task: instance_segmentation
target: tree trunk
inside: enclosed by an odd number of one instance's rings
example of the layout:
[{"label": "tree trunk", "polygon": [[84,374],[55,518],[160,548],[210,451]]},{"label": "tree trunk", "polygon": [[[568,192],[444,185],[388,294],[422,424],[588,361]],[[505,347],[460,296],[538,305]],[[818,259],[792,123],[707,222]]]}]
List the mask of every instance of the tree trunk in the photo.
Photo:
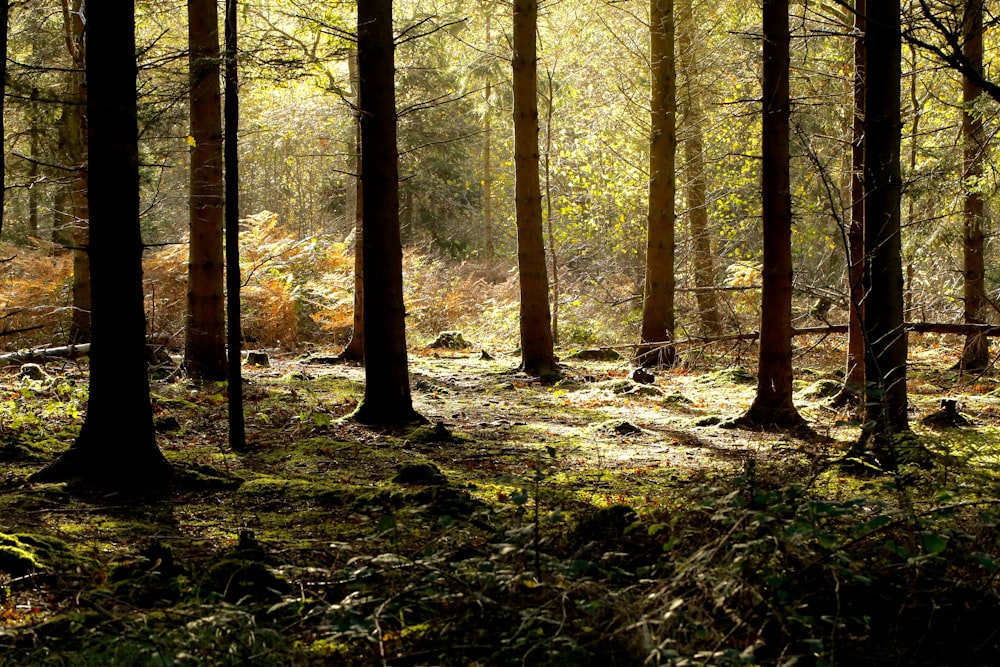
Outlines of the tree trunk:
[{"label": "tree trunk", "polygon": [[868,348],[866,352],[866,422],[870,425],[863,439],[881,464],[891,468],[896,465],[890,436],[908,429],[906,381],[907,344],[903,316],[903,281],[901,251],[900,206],[901,183],[900,166],[901,113],[900,102],[901,67],[900,0],[882,0],[868,6],[866,42],[865,191],[865,278],[864,327]]},{"label": "tree trunk", "polygon": [[188,0],[190,111],[190,173],[189,218],[190,232],[184,366],[189,375],[197,379],[221,380],[227,377],[223,247],[224,199],[222,153],[222,132],[218,20],[216,0]]},{"label": "tree trunk", "polygon": [[232,450],[240,451],[246,449],[245,420],[243,410],[243,387],[241,367],[241,344],[242,339],[240,290],[241,286],[239,247],[240,198],[239,185],[239,109],[238,86],[238,27],[237,18],[238,0],[225,0],[225,66],[224,70],[225,88],[225,130],[223,150],[225,207],[224,212],[225,235],[227,340],[228,355],[227,362],[228,394],[227,398],[229,443]]},{"label": "tree trunk", "polygon": [[404,424],[423,420],[412,408],[408,371],[402,277],[402,254],[399,218],[397,124],[394,79],[394,53],[391,0],[370,0],[358,3],[358,52],[360,83],[361,161],[364,265],[380,267],[378,271],[365,271],[363,277],[366,306],[364,310],[365,394],[353,416],[358,422],[369,424]]},{"label": "tree trunk", "polygon": [[71,10],[68,0],[62,0],[62,8],[66,45],[73,64],[68,100],[63,109],[60,127],[60,143],[73,170],[69,185],[70,197],[69,216],[71,220],[70,236],[73,249],[72,317],[69,338],[70,344],[91,341],[91,300],[90,259],[87,249],[89,242],[89,216],[87,170],[86,162],[88,129],[86,116],[87,92],[85,84],[86,51],[84,40],[83,0],[74,0]]},{"label": "tree trunk", "polygon": [[40,130],[37,115],[37,109],[39,92],[37,88],[33,88],[31,92],[31,99],[33,106],[29,127],[29,150],[30,154],[28,196],[28,215],[27,236],[37,238],[39,226],[39,184],[40,180],[39,157],[40,148],[39,144]]},{"label": "tree trunk", "polygon": [[738,421],[739,425],[757,428],[796,428],[805,424],[794,406],[792,396],[791,296],[792,290],[790,169],[789,164],[790,120],[789,75],[789,43],[788,0],[763,0],[763,108],[762,131],[763,269],[758,381],[756,396],[748,412]]},{"label": "tree trunk", "polygon": [[715,270],[708,227],[707,190],[707,178],[705,173],[703,124],[705,119],[699,91],[695,90],[694,78],[699,59],[695,36],[697,27],[694,18],[690,0],[677,0],[677,60],[681,65],[685,80],[685,94],[681,97],[680,108],[687,137],[684,143],[684,175],[688,225],[692,246],[692,265],[695,286],[699,289],[695,293],[701,330],[704,335],[719,335],[722,330],[722,320],[716,294],[711,288],[715,286]]},{"label": "tree trunk", "polygon": [[854,19],[854,49],[853,106],[850,193],[851,209],[847,232],[849,309],[848,342],[844,391],[838,399],[838,403],[857,400],[863,393],[865,382],[865,344],[862,326],[862,305],[864,297],[864,141],[865,93],[866,78],[865,69],[865,26],[866,0],[856,0]]},{"label": "tree trunk", "polygon": [[[361,168],[361,133],[358,114],[354,114],[351,134],[353,139],[353,175],[349,186],[352,190],[348,197],[348,214],[353,222],[355,233],[354,272],[354,301],[352,334],[349,342],[339,356],[344,361],[360,362],[364,360],[364,320],[363,241],[364,237],[363,222],[363,202]],[[353,51],[348,57],[349,75],[356,107],[360,108],[357,52]]]},{"label": "tree trunk", "polygon": [[[641,341],[645,343],[672,341],[674,334],[674,290],[675,286],[674,257],[676,127],[676,85],[674,51],[674,27],[673,0],[650,0],[651,123],[650,127],[647,237]],[[638,346],[634,360],[644,367],[672,366],[677,358],[674,345]]]},{"label": "tree trunk", "polygon": [[[964,322],[969,323],[983,323],[987,304],[985,294],[984,227],[986,219],[985,201],[977,181],[982,175],[987,148],[981,115],[973,107],[983,93],[981,86],[966,74],[963,78],[963,134],[964,148],[963,179],[965,183],[963,230],[964,290]],[[981,75],[983,67],[983,0],[967,0],[965,4],[962,31],[963,54],[971,67]],[[989,346],[986,337],[972,335],[966,338],[960,364],[962,369],[979,370],[986,368],[990,361]]]},{"label": "tree trunk", "polygon": [[3,233],[5,197],[6,151],[5,140],[6,134],[4,118],[6,107],[5,101],[6,95],[7,63],[9,28],[9,14],[10,2],[6,0],[0,0],[0,28],[2,32],[0,36],[0,238]]},{"label": "tree trunk", "polygon": [[105,488],[147,490],[166,479],[170,468],[156,445],[147,373],[142,267],[143,244],[140,231],[138,141],[134,8],[131,2],[89,4],[87,19],[88,144],[102,148],[89,154],[89,194],[91,221],[92,325],[93,337],[90,354],[89,398],[85,420],[76,442],[58,461],[35,476],[38,480],[80,478]]},{"label": "tree trunk", "polygon": [[539,173],[536,36],[538,0],[513,0],[513,54],[512,63],[513,87],[515,195],[520,293],[520,339],[522,351],[522,370],[532,375],[542,377],[558,373],[553,346],[541,208]]}]

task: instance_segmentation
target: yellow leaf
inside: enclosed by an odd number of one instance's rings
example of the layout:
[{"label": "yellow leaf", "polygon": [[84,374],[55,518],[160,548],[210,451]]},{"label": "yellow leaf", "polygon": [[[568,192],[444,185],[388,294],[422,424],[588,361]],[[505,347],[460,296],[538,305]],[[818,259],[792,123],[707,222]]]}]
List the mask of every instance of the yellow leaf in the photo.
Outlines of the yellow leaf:
[{"label": "yellow leaf", "polygon": [[187,138],[187,142],[189,146],[194,147],[195,147],[197,143],[195,139],[192,135],[188,135]]}]

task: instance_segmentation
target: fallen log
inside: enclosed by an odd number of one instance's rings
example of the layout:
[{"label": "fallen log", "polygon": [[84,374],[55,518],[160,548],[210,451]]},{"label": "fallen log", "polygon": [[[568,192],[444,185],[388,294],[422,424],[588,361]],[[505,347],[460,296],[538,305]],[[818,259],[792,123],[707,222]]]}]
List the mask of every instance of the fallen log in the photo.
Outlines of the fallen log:
[{"label": "fallen log", "polygon": [[[916,333],[927,333],[969,335],[979,334],[988,337],[1000,337],[1000,326],[987,324],[908,322],[904,325],[906,330]],[[678,339],[673,341],[643,342],[610,346],[602,346],[596,349],[608,350],[629,349],[641,347],[675,346],[749,340],[757,340],[760,332],[752,331],[743,333]],[[803,335],[825,335],[846,333],[849,329],[847,324],[833,325],[816,327],[792,328],[792,337]]]},{"label": "fallen log", "polygon": [[[7,365],[29,363],[38,363],[57,358],[64,359],[75,359],[88,355],[90,350],[90,343],[82,343],[82,344],[24,349],[0,355],[0,365]],[[159,348],[170,347],[171,337],[163,335],[149,335],[147,339],[147,347],[152,348]]]},{"label": "fallen log", "polygon": [[14,352],[0,355],[0,364],[12,364],[37,363],[56,358],[69,359],[75,359],[89,354],[90,343],[84,344],[19,350]]}]

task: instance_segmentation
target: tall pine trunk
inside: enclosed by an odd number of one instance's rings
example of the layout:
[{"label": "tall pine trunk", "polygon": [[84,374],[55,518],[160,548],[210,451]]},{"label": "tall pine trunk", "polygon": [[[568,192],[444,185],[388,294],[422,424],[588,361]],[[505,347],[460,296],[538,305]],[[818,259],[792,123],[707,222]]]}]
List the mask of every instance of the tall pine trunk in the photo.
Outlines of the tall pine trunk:
[{"label": "tall pine trunk", "polygon": [[789,87],[790,41],[787,0],[763,0],[763,104],[762,137],[763,265],[758,385],[755,398],[748,412],[737,422],[743,426],[761,428],[795,428],[805,424],[793,405],[792,391],[791,299],[792,295],[791,214],[789,153],[790,133],[790,104]]},{"label": "tall pine trunk", "polygon": [[722,330],[722,319],[715,289],[715,268],[708,226],[707,181],[704,158],[704,138],[703,127],[705,116],[700,96],[701,91],[696,90],[695,81],[699,58],[695,20],[690,0],[676,0],[676,18],[677,60],[684,75],[685,83],[679,105],[686,137],[683,143],[685,194],[689,232],[692,248],[692,265],[699,322],[704,335],[720,335]]},{"label": "tall pine trunk", "polygon": [[190,231],[184,364],[188,373],[196,379],[223,380],[227,374],[225,323],[223,244],[224,201],[221,92],[220,87],[220,59],[217,5],[216,0],[188,0],[190,108],[190,172],[189,221]]},{"label": "tall pine trunk", "polygon": [[676,359],[676,351],[672,343],[675,325],[674,302],[675,281],[674,270],[675,179],[676,139],[676,80],[675,73],[673,0],[650,0],[650,15],[651,120],[649,146],[649,167],[646,256],[641,344],[636,351],[636,361],[643,367],[672,366]]},{"label": "tall pine trunk", "polygon": [[537,98],[537,66],[536,37],[538,0],[513,0],[513,87],[515,194],[520,294],[520,339],[522,351],[522,369],[529,374],[542,377],[557,373],[552,336],[541,207],[539,171],[539,124]]},{"label": "tall pine trunk", "polygon": [[238,55],[238,31],[237,0],[225,0],[225,62],[224,75],[225,99],[224,108],[225,130],[223,150],[224,168],[225,216],[226,304],[227,326],[228,427],[230,448],[239,451],[247,448],[243,407],[243,391],[241,361],[242,331],[241,322],[241,281],[239,243],[240,200],[239,183],[239,158],[238,154],[239,136]]},{"label": "tall pine trunk", "polygon": [[868,345],[865,358],[866,372],[866,422],[869,426],[861,441],[873,452],[881,465],[892,469],[896,464],[891,435],[908,430],[906,380],[907,344],[903,313],[904,282],[902,269],[900,211],[901,192],[900,149],[902,124],[900,103],[901,63],[900,0],[881,0],[868,5],[866,40],[865,171],[865,295],[863,324]]},{"label": "tall pine trunk", "polygon": [[397,127],[394,75],[394,51],[391,0],[369,0],[358,3],[358,58],[360,81],[361,161],[364,266],[380,268],[363,272],[363,284],[366,306],[364,310],[365,389],[364,396],[353,416],[358,422],[370,424],[404,424],[423,420],[412,407],[408,370],[402,278],[402,255],[399,210]]},{"label": "tall pine trunk", "polygon": [[[963,178],[966,187],[963,211],[964,309],[964,321],[968,324],[981,324],[985,322],[986,301],[985,288],[984,226],[987,219],[985,200],[976,181],[982,176],[987,147],[982,119],[974,105],[983,93],[982,87],[966,74],[963,78],[963,133],[964,147]],[[983,68],[983,0],[966,0],[962,28],[963,55],[971,68],[981,75]],[[963,369],[980,370],[986,368],[990,361],[988,338],[982,335],[971,334],[966,338],[960,364]]]}]

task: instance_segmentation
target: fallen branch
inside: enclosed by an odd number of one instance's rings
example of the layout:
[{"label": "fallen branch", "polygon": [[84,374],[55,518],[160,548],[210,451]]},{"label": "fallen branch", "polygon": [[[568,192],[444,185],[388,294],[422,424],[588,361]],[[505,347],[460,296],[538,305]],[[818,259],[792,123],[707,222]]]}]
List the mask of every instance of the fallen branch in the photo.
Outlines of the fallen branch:
[{"label": "fallen branch", "polygon": [[89,354],[90,343],[84,344],[19,350],[15,352],[0,355],[0,364],[19,364],[44,361],[55,358],[74,359]]},{"label": "fallen branch", "polygon": [[[929,333],[967,335],[977,334],[989,337],[1000,337],[1000,325],[980,324],[909,322],[904,325],[906,330],[916,333]],[[630,349],[641,347],[661,347],[736,341],[759,339],[759,332],[752,331],[746,333],[684,338],[671,341],[645,342],[608,346],[601,346],[597,349],[607,350]],[[792,328],[792,336],[809,335],[827,335],[837,333],[845,333],[849,330],[846,324],[799,328]]]}]

